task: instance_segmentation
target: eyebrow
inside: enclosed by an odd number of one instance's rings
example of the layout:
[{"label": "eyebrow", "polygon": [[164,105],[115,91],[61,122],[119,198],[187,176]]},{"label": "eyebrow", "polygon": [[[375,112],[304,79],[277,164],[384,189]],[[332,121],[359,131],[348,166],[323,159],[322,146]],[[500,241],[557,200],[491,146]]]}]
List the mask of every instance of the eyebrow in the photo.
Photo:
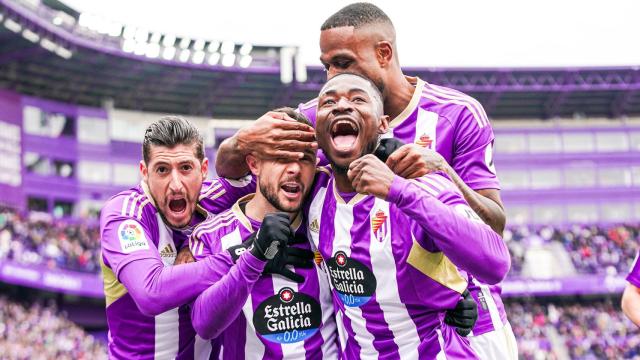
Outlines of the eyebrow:
[{"label": "eyebrow", "polygon": [[[353,88],[349,89],[348,93],[360,93],[365,94],[369,97],[371,97],[371,95],[365,90],[361,88]],[[336,94],[334,93],[337,93],[337,90],[333,89],[330,89],[320,94],[320,96],[330,95],[329,96]]]}]

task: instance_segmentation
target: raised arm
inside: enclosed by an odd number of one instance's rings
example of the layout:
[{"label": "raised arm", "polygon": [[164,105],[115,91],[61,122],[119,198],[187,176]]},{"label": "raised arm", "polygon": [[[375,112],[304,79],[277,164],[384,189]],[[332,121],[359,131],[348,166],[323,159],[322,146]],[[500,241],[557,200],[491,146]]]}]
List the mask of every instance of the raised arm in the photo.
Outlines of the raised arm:
[{"label": "raised arm", "polygon": [[[506,246],[499,235],[479,219],[473,220],[475,214],[458,192],[454,190],[454,185],[442,175],[436,174],[428,175],[420,180],[410,181],[394,175],[388,167],[373,155],[366,155],[351,164],[348,175],[356,191],[373,195],[385,199],[394,204],[423,228],[426,234],[434,241],[436,246],[457,266],[470,273],[481,281],[490,284],[499,283],[506,275],[510,266],[510,257]],[[435,190],[430,188],[432,180],[438,182]]]},{"label": "raised arm", "polygon": [[220,144],[216,157],[216,171],[219,176],[235,179],[245,176],[250,172],[245,161],[246,155],[253,153],[267,157],[291,159],[300,159],[304,156],[303,151],[310,148],[316,149],[315,132],[312,127],[298,122],[282,112],[268,112],[250,125],[240,130],[233,136],[225,140]]}]

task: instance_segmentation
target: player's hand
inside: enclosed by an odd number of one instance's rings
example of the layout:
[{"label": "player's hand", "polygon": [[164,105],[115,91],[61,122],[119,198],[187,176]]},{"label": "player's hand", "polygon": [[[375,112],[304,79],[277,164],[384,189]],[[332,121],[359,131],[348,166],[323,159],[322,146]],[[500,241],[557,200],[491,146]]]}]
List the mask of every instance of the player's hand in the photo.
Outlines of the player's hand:
[{"label": "player's hand", "polygon": [[457,333],[461,336],[466,337],[472,330],[478,318],[478,311],[476,302],[470,294],[468,290],[464,290],[466,291],[462,294],[463,298],[457,303],[455,308],[446,311],[445,319],[445,323],[455,327]]},{"label": "player's hand", "polygon": [[379,158],[382,162],[386,162],[389,156],[405,144],[405,143],[395,138],[387,138],[381,140],[379,144],[374,153],[375,156]]},{"label": "player's hand", "polygon": [[174,265],[178,265],[183,264],[195,262],[195,259],[192,254],[188,246],[184,246],[178,253],[175,260]]},{"label": "player's hand", "polygon": [[263,220],[261,226],[256,235],[253,245],[250,250],[252,254],[261,260],[270,260],[274,258],[282,248],[284,248],[289,238],[292,237],[292,231],[290,225],[289,214],[282,212],[267,214]]},{"label": "player's hand", "polygon": [[355,190],[360,193],[373,195],[382,199],[386,199],[395,175],[382,161],[372,154],[368,154],[350,163],[347,175]]},{"label": "player's hand", "polygon": [[440,154],[433,150],[424,148],[416,144],[406,144],[390,155],[386,162],[387,166],[397,175],[407,179],[413,179],[435,171],[444,171],[446,162]]},{"label": "player's hand", "polygon": [[249,126],[239,130],[236,136],[236,142],[239,150],[245,154],[251,153],[259,157],[276,158],[295,160],[301,159],[304,155],[303,151],[307,149],[317,150],[317,143],[315,140],[315,130],[311,127],[296,121],[283,112],[268,112]]},{"label": "player's hand", "polygon": [[295,282],[300,283],[304,282],[304,277],[289,269],[288,266],[292,266],[300,268],[309,268],[313,267],[313,263],[314,253],[310,250],[293,247],[292,245],[299,243],[308,242],[307,238],[303,236],[299,236],[290,240],[285,248],[276,255],[273,259],[268,261],[266,265],[263,273],[278,274]]}]

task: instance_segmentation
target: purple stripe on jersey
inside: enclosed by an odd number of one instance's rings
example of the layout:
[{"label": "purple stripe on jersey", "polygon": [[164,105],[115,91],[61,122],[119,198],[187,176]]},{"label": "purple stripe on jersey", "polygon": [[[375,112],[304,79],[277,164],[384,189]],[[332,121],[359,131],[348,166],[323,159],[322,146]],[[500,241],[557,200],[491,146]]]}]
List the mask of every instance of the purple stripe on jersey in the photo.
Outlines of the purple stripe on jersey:
[{"label": "purple stripe on jersey", "polygon": [[234,360],[241,359],[244,355],[244,345],[246,342],[246,329],[247,323],[244,316],[239,316],[232,325],[227,328],[222,335],[222,360]]},{"label": "purple stripe on jersey", "polygon": [[195,338],[196,334],[191,323],[191,319],[190,310],[189,306],[185,305],[178,308],[179,323],[179,353],[176,359],[193,359],[194,355]]},{"label": "purple stripe on jersey", "polygon": [[[399,358],[398,347],[394,340],[394,336],[384,318],[383,312],[376,298],[377,289],[376,292],[366,304],[360,307],[362,311],[362,315],[366,322],[366,327],[369,332],[374,335],[373,347],[381,354],[380,358],[391,359]],[[351,247],[352,256],[357,260],[371,270],[373,269],[369,255],[371,236],[370,222],[368,220],[370,210],[376,198],[370,196],[353,207],[354,224],[349,231],[353,240]],[[378,283],[377,288],[386,285]],[[364,254],[360,256],[353,256],[355,254]]]},{"label": "purple stripe on jersey", "polygon": [[[137,306],[129,294],[126,294],[115,301],[106,308],[107,320],[109,331],[109,352],[110,358],[119,359],[129,359],[138,357],[142,354],[153,354],[155,346],[155,322],[153,317],[144,316],[138,311]],[[111,333],[117,333],[119,336],[111,336]]]}]

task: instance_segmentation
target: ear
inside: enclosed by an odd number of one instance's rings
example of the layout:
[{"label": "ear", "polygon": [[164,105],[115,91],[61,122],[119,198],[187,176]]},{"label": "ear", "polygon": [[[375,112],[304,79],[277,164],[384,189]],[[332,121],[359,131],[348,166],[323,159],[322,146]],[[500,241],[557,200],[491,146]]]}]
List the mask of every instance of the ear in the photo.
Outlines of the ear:
[{"label": "ear", "polygon": [[386,67],[392,62],[393,58],[393,47],[391,42],[383,40],[384,41],[379,41],[376,45],[376,56],[377,60],[381,67]]},{"label": "ear", "polygon": [[201,165],[201,173],[203,181],[207,178],[208,174],[208,168],[209,162],[207,157],[205,157]]},{"label": "ear", "polygon": [[260,172],[260,159],[254,155],[248,154],[245,159],[248,166],[251,172],[254,176],[258,177]]},{"label": "ear", "polygon": [[389,116],[385,115],[382,115],[380,118],[380,122],[378,128],[378,134],[382,135],[383,134],[387,133],[389,126]]},{"label": "ear", "polygon": [[142,178],[144,182],[148,183],[148,169],[144,161],[145,160],[141,160],[139,164],[140,173]]}]

